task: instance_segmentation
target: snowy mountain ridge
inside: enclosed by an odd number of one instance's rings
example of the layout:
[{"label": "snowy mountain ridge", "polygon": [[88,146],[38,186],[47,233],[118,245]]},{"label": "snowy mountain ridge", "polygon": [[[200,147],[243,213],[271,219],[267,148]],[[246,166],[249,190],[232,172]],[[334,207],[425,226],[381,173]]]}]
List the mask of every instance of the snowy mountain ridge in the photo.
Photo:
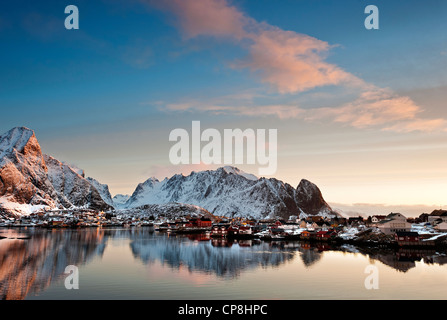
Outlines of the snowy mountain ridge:
[{"label": "snowy mountain ridge", "polygon": [[328,216],[337,215],[325,201],[316,185],[307,180],[303,179],[296,188],[275,178],[258,177],[231,166],[222,167],[216,170],[208,170],[193,172],[189,175],[178,174],[160,181],[153,177],[139,184],[131,196],[119,195],[112,198],[108,186],[90,177],[85,178],[84,171],[43,153],[33,130],[23,127],[17,127],[0,136],[0,212],[15,214],[28,214],[36,210],[49,209],[66,209],[87,208],[95,210],[133,209],[149,205],[159,205],[172,204],[197,206],[215,215],[231,217],[250,217],[259,219],[264,218],[316,215]]},{"label": "snowy mountain ridge", "polygon": [[252,174],[248,174],[237,168],[227,166],[214,170],[209,170],[194,172],[187,176],[178,174],[160,181],[153,177],[139,184],[131,196],[122,207],[127,209],[139,207],[148,204],[185,203],[197,205],[216,215],[235,217],[250,217],[258,219],[270,217],[280,217],[287,218],[291,215],[302,216],[312,215],[333,216],[337,215],[324,200],[318,187],[304,178],[296,189],[290,185],[274,178],[258,178]]}]

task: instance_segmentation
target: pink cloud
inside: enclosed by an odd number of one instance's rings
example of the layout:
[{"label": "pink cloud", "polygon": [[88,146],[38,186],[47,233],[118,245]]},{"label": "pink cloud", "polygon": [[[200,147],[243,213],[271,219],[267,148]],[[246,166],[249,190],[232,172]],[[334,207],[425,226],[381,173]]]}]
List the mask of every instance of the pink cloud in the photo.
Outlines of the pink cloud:
[{"label": "pink cloud", "polygon": [[186,37],[191,38],[203,35],[220,37],[222,36],[240,39],[247,35],[244,29],[248,19],[244,15],[244,14],[235,7],[231,5],[225,0],[147,0],[145,2],[153,6],[162,10],[171,12],[175,14],[177,18],[177,25],[181,31]]},{"label": "pink cloud", "polygon": [[247,68],[254,72],[258,72],[261,76],[262,81],[270,84],[276,88],[280,93],[294,93],[309,90],[317,87],[329,85],[336,85],[346,82],[351,82],[355,80],[354,76],[344,71],[340,68],[324,61],[323,54],[331,48],[328,43],[306,35],[269,27],[269,28],[250,35],[252,42],[249,48],[250,55],[243,61],[233,64],[234,67],[241,68]]},{"label": "pink cloud", "polygon": [[409,97],[393,96],[392,94],[384,95],[381,89],[380,92],[366,92],[361,95],[361,97],[354,101],[338,108],[334,108],[331,112],[335,117],[334,122],[342,122],[349,123],[353,126],[359,128],[363,128],[371,126],[381,125],[396,121],[415,119],[418,113],[422,111],[420,107],[415,104]]},{"label": "pink cloud", "polygon": [[421,118],[419,114],[423,113],[423,109],[419,106],[409,97],[396,95],[391,90],[379,88],[374,88],[368,91],[362,92],[358,99],[338,107],[332,108],[319,108],[309,111],[307,120],[313,120],[325,118],[331,118],[334,122],[345,123],[357,128],[380,127],[385,131],[389,131],[405,133],[417,131],[422,132],[447,131],[447,120],[443,119],[429,119]]},{"label": "pink cloud", "polygon": [[253,19],[246,16],[237,8],[225,0],[166,0],[162,1],[146,0],[146,2],[157,8],[173,13],[176,17],[177,24],[182,34],[189,38],[204,36],[223,37],[235,41],[248,49],[249,54],[245,59],[231,64],[233,68],[246,68],[259,74],[263,82],[268,83],[281,93],[290,93],[299,92],[326,85],[335,85],[345,82],[355,82],[356,78],[335,65],[325,62],[324,55],[331,47],[328,43],[309,36],[291,31],[285,31],[264,23],[259,23]]},{"label": "pink cloud", "polygon": [[332,46],[326,42],[310,36],[291,31],[286,31],[265,23],[260,23],[247,16],[227,0],[141,0],[155,7],[174,14],[180,31],[188,38],[207,36],[230,39],[246,49],[248,53],[246,57],[231,64],[232,68],[249,70],[258,76],[261,81],[270,85],[279,93],[299,93],[319,87],[333,85],[343,85],[361,92],[356,100],[336,107],[305,109],[298,106],[276,104],[260,106],[255,106],[249,98],[246,102],[224,101],[192,101],[167,105],[166,109],[181,111],[194,110],[221,113],[231,113],[252,116],[276,116],[281,119],[296,118],[311,121],[323,119],[330,119],[335,122],[348,124],[356,128],[380,126],[384,129],[400,132],[446,130],[446,119],[422,119],[418,117],[423,110],[409,97],[396,95],[390,90],[376,87],[367,83],[336,65],[327,62],[325,58]]},{"label": "pink cloud", "polygon": [[358,98],[351,102],[333,107],[324,107],[306,108],[300,107],[297,103],[289,105],[283,104],[255,105],[250,96],[246,96],[241,100],[236,97],[229,96],[205,100],[193,100],[180,103],[165,104],[163,109],[175,111],[191,111],[208,112],[214,114],[230,114],[245,116],[272,116],[282,119],[298,119],[310,122],[314,122],[322,120],[327,120],[338,123],[342,123],[360,129],[372,127],[378,127],[386,131],[403,132],[422,131],[420,132],[447,131],[447,120],[441,119],[426,119],[418,117],[424,110],[407,96],[398,96],[390,90],[370,86],[368,91],[361,92]]}]

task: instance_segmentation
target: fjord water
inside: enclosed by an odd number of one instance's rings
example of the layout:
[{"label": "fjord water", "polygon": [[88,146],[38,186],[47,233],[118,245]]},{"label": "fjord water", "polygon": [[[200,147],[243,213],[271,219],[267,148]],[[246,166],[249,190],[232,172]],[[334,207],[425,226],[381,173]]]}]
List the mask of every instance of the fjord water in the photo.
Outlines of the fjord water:
[{"label": "fjord water", "polygon": [[[445,299],[447,295],[445,289],[447,282],[446,254],[428,250],[422,251],[355,248],[347,245],[336,248],[300,242],[278,242],[213,240],[202,236],[184,236],[154,232],[153,228],[141,227],[126,229],[82,229],[78,230],[16,229],[0,229],[0,236],[4,237],[0,242],[0,298],[16,300],[27,299],[63,300],[76,299],[107,299],[207,300],[282,299],[287,300],[310,299]],[[68,265],[75,265],[79,271],[79,289],[66,289],[64,281],[69,274],[63,273]],[[370,264],[377,268],[378,289],[367,289],[364,282],[370,274],[365,272]]]}]

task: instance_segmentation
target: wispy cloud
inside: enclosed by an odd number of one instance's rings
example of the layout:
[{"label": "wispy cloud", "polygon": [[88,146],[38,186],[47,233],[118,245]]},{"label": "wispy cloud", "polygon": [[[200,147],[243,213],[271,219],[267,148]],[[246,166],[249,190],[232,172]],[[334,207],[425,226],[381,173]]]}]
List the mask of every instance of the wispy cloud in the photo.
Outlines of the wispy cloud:
[{"label": "wispy cloud", "polygon": [[436,119],[416,119],[412,121],[409,121],[392,125],[392,126],[386,128],[383,130],[390,131],[406,133],[416,131],[431,132],[436,131],[440,131],[447,132],[447,120],[440,118]]},{"label": "wispy cloud", "polygon": [[250,19],[246,18],[242,12],[235,7],[230,5],[226,0],[158,0],[143,0],[141,1],[161,10],[173,13],[176,17],[175,23],[182,33],[187,38],[192,38],[203,35],[221,37],[226,37],[240,39],[246,37],[245,27]]},{"label": "wispy cloud", "polygon": [[409,97],[398,96],[394,94],[389,90],[376,88],[375,90],[362,92],[360,97],[354,101],[340,107],[331,110],[327,110],[328,114],[333,114],[335,122],[348,123],[357,128],[364,128],[372,126],[385,125],[399,121],[414,120],[418,114],[422,111],[420,107],[415,104]]},{"label": "wispy cloud", "polygon": [[296,95],[317,88],[328,86],[344,86],[359,91],[356,99],[350,102],[332,107],[305,108],[295,103],[286,104],[278,103],[267,105],[257,105],[251,100],[235,103],[232,98],[225,101],[207,100],[189,100],[178,103],[169,103],[164,106],[167,110],[185,111],[190,110],[253,116],[276,116],[281,119],[290,118],[312,121],[326,119],[358,128],[379,127],[383,130],[402,132],[446,130],[446,119],[425,119],[421,117],[423,109],[407,96],[399,96],[389,89],[376,87],[337,66],[326,61],[326,57],[333,46],[326,42],[310,36],[292,31],[287,31],[263,22],[259,22],[249,17],[227,0],[141,0],[155,7],[174,14],[177,26],[184,37],[188,39],[203,36],[228,39],[246,49],[247,53],[245,57],[231,63],[231,67],[237,69],[246,69],[255,74],[264,83],[268,84],[280,94]]},{"label": "wispy cloud", "polygon": [[164,105],[164,109],[175,111],[194,111],[209,112],[215,114],[232,114],[244,116],[275,116],[280,119],[295,118],[299,118],[307,112],[305,110],[295,106],[287,105],[273,105],[251,106],[234,106],[214,105],[196,101],[192,102],[176,103],[168,104]]},{"label": "wispy cloud", "polygon": [[420,131],[424,132],[443,131],[447,131],[447,121],[443,119],[426,119],[420,117],[424,110],[413,101],[410,97],[397,95],[388,89],[374,88],[369,91],[362,92],[359,98],[352,102],[337,108],[333,109],[327,112],[334,115],[334,121],[349,124],[357,128],[380,127],[385,131],[404,132]]},{"label": "wispy cloud", "polygon": [[190,38],[202,36],[209,36],[229,39],[248,49],[249,55],[245,58],[231,63],[231,67],[238,69],[247,69],[260,75],[262,81],[271,85],[282,93],[295,93],[326,85],[335,85],[346,82],[355,83],[362,83],[355,76],[344,71],[335,65],[325,62],[325,56],[331,47],[328,43],[307,35],[281,29],[265,23],[260,23],[244,14],[237,8],[225,0],[165,0],[161,1],[147,0],[143,2],[174,14],[176,18],[176,23],[183,36]]},{"label": "wispy cloud", "polygon": [[324,59],[325,54],[329,51],[330,47],[328,43],[306,35],[290,31],[286,31],[260,23],[257,31],[250,34],[251,44],[248,46],[249,54],[245,59],[231,64],[235,68],[246,68],[259,75],[262,81],[271,85],[280,93],[295,93],[309,90],[318,87],[332,85],[362,83],[356,77],[333,64],[327,63]]},{"label": "wispy cloud", "polygon": [[358,98],[350,102],[331,107],[322,107],[304,108],[298,101],[288,104],[269,104],[259,105],[254,102],[254,98],[263,97],[258,95],[251,96],[246,94],[241,97],[237,95],[231,95],[206,99],[191,99],[176,103],[157,102],[160,109],[165,111],[186,112],[205,112],[213,114],[231,114],[239,116],[268,117],[274,116],[280,119],[297,119],[309,122],[329,121],[351,126],[360,129],[370,128],[374,127],[384,131],[389,131],[405,133],[416,131],[423,132],[447,131],[447,121],[441,118],[435,119],[418,118],[424,110],[417,105],[408,96],[399,96],[387,89],[376,88],[361,93]]}]

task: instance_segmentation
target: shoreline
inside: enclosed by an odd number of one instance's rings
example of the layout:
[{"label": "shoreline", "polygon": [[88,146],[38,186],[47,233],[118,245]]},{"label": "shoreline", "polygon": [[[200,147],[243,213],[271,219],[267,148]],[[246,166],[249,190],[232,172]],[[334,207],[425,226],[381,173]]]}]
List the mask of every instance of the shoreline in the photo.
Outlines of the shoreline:
[{"label": "shoreline", "polygon": [[[266,242],[276,242],[280,243],[295,242],[302,242],[312,244],[325,244],[335,246],[352,245],[359,248],[384,249],[410,249],[419,250],[423,249],[432,250],[438,250],[447,252],[447,241],[433,241],[426,243],[423,241],[409,245],[400,245],[395,241],[384,241],[352,239],[345,239],[338,237],[323,240],[311,238],[302,238],[298,235],[286,236],[280,238],[270,237],[261,237],[252,233],[251,235],[238,235],[214,237],[209,234],[209,240],[226,240],[230,241],[245,240],[254,240]],[[73,227],[62,227],[54,226],[50,227],[34,226],[23,226],[15,225],[13,226],[0,226],[0,230],[5,229],[21,229],[72,230],[82,230],[96,228],[107,230],[110,229],[136,230],[141,229],[153,229],[152,232],[165,233],[169,233],[173,235],[185,236],[190,235],[207,235],[207,233],[202,230],[191,230],[191,232],[180,232],[156,231],[153,226],[122,226],[118,225],[112,226],[95,226]],[[0,236],[0,240],[9,238],[6,237]],[[31,239],[31,237],[25,237],[24,240]]]}]

